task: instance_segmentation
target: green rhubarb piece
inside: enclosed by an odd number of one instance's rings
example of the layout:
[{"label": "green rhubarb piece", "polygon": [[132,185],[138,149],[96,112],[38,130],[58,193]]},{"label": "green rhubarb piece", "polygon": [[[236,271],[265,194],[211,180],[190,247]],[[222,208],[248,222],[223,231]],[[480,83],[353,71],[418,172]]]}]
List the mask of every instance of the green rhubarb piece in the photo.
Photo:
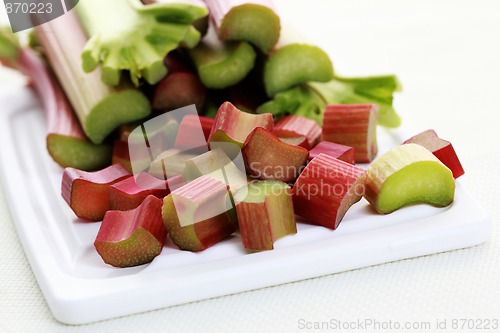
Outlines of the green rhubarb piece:
[{"label": "green rhubarb piece", "polygon": [[245,248],[252,251],[272,250],[275,241],[285,236],[297,233],[292,197],[290,193],[290,186],[283,182],[272,180],[268,180],[251,183],[242,191],[238,191],[234,197],[242,241]]},{"label": "green rhubarb piece", "polygon": [[455,183],[452,172],[429,151],[420,145],[414,144],[407,144],[398,147],[379,157],[371,164],[367,171],[367,181],[365,197],[379,213],[387,214],[408,205],[422,203],[428,204],[438,207],[444,207],[450,205],[454,199]]},{"label": "green rhubarb piece", "polygon": [[219,41],[213,30],[214,29],[210,29],[208,36],[196,47],[188,52],[195,65],[200,78],[202,82],[207,88],[218,89],[226,88],[235,85],[245,78],[254,66],[256,58],[256,54],[252,46],[248,43],[243,41],[235,42],[223,42]]},{"label": "green rhubarb piece", "polygon": [[255,4],[244,4],[232,8],[224,17],[219,28],[219,35],[222,40],[242,40],[250,42],[260,49],[262,52],[267,53],[275,46],[279,39],[281,26],[279,17],[271,8]]},{"label": "green rhubarb piece", "polygon": [[52,158],[63,168],[70,167],[88,171],[98,170],[107,166],[111,163],[112,153],[112,147],[107,145],[95,145],[88,141],[80,138],[50,133],[47,137],[47,148]]},{"label": "green rhubarb piece", "polygon": [[86,0],[80,2],[76,8],[80,18],[90,38],[81,55],[84,72],[92,72],[102,62],[102,81],[109,85],[114,86],[119,85],[121,78],[121,72],[125,70],[130,72],[130,79],[135,85],[139,85],[139,79],[144,78],[149,84],[155,84],[165,76],[167,72],[163,60],[168,53],[181,45],[188,47],[194,47],[199,41],[202,35],[190,24],[194,21],[209,14],[206,8],[183,3],[157,3],[145,6],[138,0]]},{"label": "green rhubarb piece", "polygon": [[305,44],[290,44],[281,48],[271,55],[265,66],[264,73],[264,81],[267,93],[270,97],[274,96],[278,93],[291,88],[299,84],[312,81],[325,82],[329,81],[333,79],[333,66],[329,57],[324,51],[317,47]]}]

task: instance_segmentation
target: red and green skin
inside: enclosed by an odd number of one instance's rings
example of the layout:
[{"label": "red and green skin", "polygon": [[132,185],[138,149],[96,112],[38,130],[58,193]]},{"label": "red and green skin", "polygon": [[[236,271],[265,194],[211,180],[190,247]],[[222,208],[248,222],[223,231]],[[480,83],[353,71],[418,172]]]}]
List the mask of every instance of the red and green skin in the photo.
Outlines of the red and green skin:
[{"label": "red and green skin", "polygon": [[170,193],[168,183],[164,180],[160,180],[147,173],[141,173],[135,176],[131,176],[111,186],[109,194],[110,198],[110,209],[113,210],[127,211],[138,207],[148,196],[152,195],[160,199],[162,199]]},{"label": "red and green skin", "polygon": [[66,168],[63,173],[61,193],[63,198],[68,204],[78,218],[92,222],[103,220],[105,214],[110,208],[109,192],[112,185],[132,175],[121,165],[116,164],[102,170],[94,172],[87,172],[72,168]]},{"label": "red and green skin", "polygon": [[321,154],[312,160],[304,170],[293,186],[293,203],[296,214],[305,218],[309,223],[326,227],[333,230],[337,228],[349,208],[363,197],[366,180],[366,171],[358,167],[324,154]]},{"label": "red and green skin", "polygon": [[95,248],[105,263],[115,267],[130,267],[145,264],[150,262],[161,253],[167,234],[161,215],[162,205],[162,201],[154,196],[150,195],[137,208],[127,211],[108,211],[105,216],[94,243]]},{"label": "red and green skin", "polygon": [[364,163],[371,162],[377,154],[378,150],[376,135],[376,130],[378,115],[378,106],[374,104],[357,104],[339,105],[327,105],[326,109],[324,113],[322,131],[323,129],[322,141],[327,141],[353,147],[355,150],[355,159],[357,163]]},{"label": "red and green skin", "polygon": [[[202,251],[220,242],[236,231],[236,224],[232,221],[229,211],[225,211],[215,216],[209,217],[200,221],[193,220],[204,206],[222,204],[226,207],[226,202],[229,194],[226,183],[214,179],[208,176],[201,176],[193,181],[173,191],[168,196],[164,198],[162,215],[164,224],[174,244],[182,250],[197,252]],[[186,213],[183,211],[191,208],[195,207],[192,213],[193,221],[187,221],[191,224],[182,226],[179,215]],[[188,201],[192,207],[187,206]],[[174,194],[178,199],[174,200]],[[227,208],[232,210],[232,206]]]},{"label": "red and green skin", "polygon": [[249,134],[257,127],[262,127],[272,132],[274,127],[274,120],[272,115],[268,113],[258,115],[246,113],[238,109],[232,104],[229,102],[225,102],[219,107],[209,138],[209,143],[216,142],[230,142],[242,147]]},{"label": "red and green skin", "polygon": [[313,120],[307,118],[303,116],[294,115],[290,115],[282,118],[277,121],[274,127],[273,133],[277,136],[282,138],[305,137],[307,145],[304,147],[309,150],[310,150],[316,146],[321,139],[322,131],[321,127]]},{"label": "red and green skin", "polygon": [[243,146],[242,152],[248,174],[263,180],[277,180],[285,182],[290,182],[296,179],[299,175],[300,171],[306,163],[309,153],[307,149],[285,143],[269,131],[258,126],[248,137]]},{"label": "red and green skin", "polygon": [[200,126],[203,133],[206,141],[208,141],[211,130],[214,123],[214,119],[203,116],[190,115],[186,115],[179,124],[179,128],[178,133],[176,138],[175,147],[179,149],[185,148],[187,147],[188,149],[196,146],[196,142],[193,142],[193,137],[192,133],[200,130]]},{"label": "red and green skin", "polygon": [[72,107],[59,83],[54,77],[45,63],[35,51],[13,45],[16,56],[8,59],[0,56],[0,61],[9,67],[18,70],[28,77],[33,88],[41,101],[47,121],[47,130],[46,143],[47,149],[53,160],[62,167],[72,167],[89,171],[97,170],[109,165],[111,161],[111,147],[107,145],[96,145],[90,142],[85,135]]},{"label": "red and green skin", "polygon": [[322,141],[316,145],[313,149],[309,151],[309,155],[308,160],[310,161],[321,154],[325,154],[332,157],[343,161],[353,165],[355,164],[355,151],[353,147],[343,145],[331,142],[326,141]]},{"label": "red and green skin", "polygon": [[405,141],[404,144],[413,143],[419,144],[424,147],[430,151],[445,165],[451,170],[455,179],[459,178],[460,176],[464,175],[465,172],[457,155],[451,143],[438,137],[437,133],[433,130],[427,130]]}]

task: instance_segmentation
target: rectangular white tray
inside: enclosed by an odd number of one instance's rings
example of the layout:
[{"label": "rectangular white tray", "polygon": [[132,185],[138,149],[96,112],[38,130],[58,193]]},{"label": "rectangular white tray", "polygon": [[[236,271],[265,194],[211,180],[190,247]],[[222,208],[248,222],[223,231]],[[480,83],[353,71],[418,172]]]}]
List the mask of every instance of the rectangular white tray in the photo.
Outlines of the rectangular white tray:
[{"label": "rectangular white tray", "polygon": [[[299,223],[297,235],[284,238],[276,243],[276,250],[247,255],[236,236],[200,253],[183,252],[168,243],[161,254],[151,264],[127,269],[116,269],[104,264],[92,246],[100,223],[82,223],[77,220],[60,196],[61,169],[52,161],[45,148],[45,122],[42,110],[31,90],[23,87],[11,87],[0,92],[0,173],[17,230],[32,268],[53,315],[60,321],[69,324],[82,324],[155,309],[319,276],[382,263],[477,245],[488,239],[491,227],[490,219],[458,181],[455,202],[449,207],[440,209],[424,205],[408,207],[386,216],[376,215],[364,199],[352,207],[337,230],[333,231],[320,227]],[[399,144],[405,139],[400,132],[379,130],[381,153]]]}]

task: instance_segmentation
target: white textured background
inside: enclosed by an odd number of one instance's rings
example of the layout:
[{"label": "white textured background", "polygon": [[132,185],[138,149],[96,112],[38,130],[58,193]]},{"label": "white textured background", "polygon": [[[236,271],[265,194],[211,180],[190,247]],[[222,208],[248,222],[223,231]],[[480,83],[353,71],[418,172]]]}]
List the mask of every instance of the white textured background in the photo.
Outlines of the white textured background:
[{"label": "white textured background", "polygon": [[[285,285],[156,311],[78,327],[65,326],[55,321],[46,305],[20,244],[0,185],[0,332],[189,332],[232,332],[251,331],[274,332],[309,331],[300,329],[299,320],[314,321],[373,319],[379,321],[421,322],[428,321],[435,327],[436,320],[446,320],[450,332],[453,318],[484,319],[500,319],[500,195],[499,190],[500,138],[500,1],[362,0],[277,0],[283,19],[293,24],[304,35],[328,51],[338,72],[346,76],[397,73],[404,85],[404,92],[397,96],[396,105],[406,124],[418,131],[434,127],[443,138],[452,141],[467,171],[462,181],[490,214],[493,221],[493,232],[490,241],[477,247],[372,267]],[[16,76],[0,68],[0,86],[20,84]],[[6,22],[3,6],[0,10],[0,22]]]}]

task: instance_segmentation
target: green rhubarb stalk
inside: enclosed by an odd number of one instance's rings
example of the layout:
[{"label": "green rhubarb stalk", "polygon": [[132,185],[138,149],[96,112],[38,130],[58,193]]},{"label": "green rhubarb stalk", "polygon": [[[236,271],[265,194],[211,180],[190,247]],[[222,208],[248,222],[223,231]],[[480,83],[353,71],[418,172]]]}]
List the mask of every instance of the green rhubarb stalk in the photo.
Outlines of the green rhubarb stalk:
[{"label": "green rhubarb stalk", "polygon": [[380,106],[378,122],[380,126],[394,128],[399,126],[401,122],[400,118],[393,107],[393,94],[401,90],[401,86],[396,76],[392,75],[361,78],[348,78],[334,77],[334,79],[325,83],[311,82],[297,86],[283,92],[279,93],[270,101],[262,105],[258,108],[257,113],[271,113],[277,118],[290,114],[301,115],[315,120],[321,125],[323,117],[323,113],[327,104],[376,104]]},{"label": "green rhubarb stalk", "polygon": [[196,47],[188,51],[188,53],[194,63],[202,83],[208,88],[217,89],[223,89],[234,85],[240,82],[247,76],[254,66],[256,59],[256,54],[252,46],[248,43],[243,41],[231,42],[223,42],[218,39],[214,29],[210,27],[207,35],[202,42]]},{"label": "green rhubarb stalk", "polygon": [[116,86],[121,82],[121,71],[129,71],[131,80],[135,85],[139,85],[139,79],[144,78],[149,84],[155,84],[168,73],[163,60],[168,53],[181,45],[188,47],[194,47],[199,41],[202,34],[192,26],[192,22],[208,15],[207,8],[183,2],[165,2],[143,5],[140,0],[86,0],[80,2],[76,9],[86,31],[90,38],[82,53],[83,67],[85,72],[93,72],[102,62],[102,81],[109,85]]},{"label": "green rhubarb stalk", "polygon": [[334,76],[333,65],[328,55],[318,47],[305,44],[290,44],[281,48],[272,54],[266,63],[264,70],[264,81],[267,93],[271,97],[280,92],[285,91],[297,85],[311,81],[324,82],[330,81]]},{"label": "green rhubarb stalk", "polygon": [[88,171],[98,170],[110,164],[111,160],[111,147],[106,145],[95,145],[87,139],[62,88],[49,70],[44,62],[33,50],[20,47],[12,33],[0,29],[0,62],[8,63],[10,67],[19,70],[30,79],[32,86],[39,97],[44,109],[47,122],[47,130],[46,143],[48,151],[54,161],[64,168],[71,167]]},{"label": "green rhubarb stalk", "polygon": [[254,1],[240,0],[204,0],[209,8],[212,19],[215,24],[219,38],[226,41],[230,40],[235,41],[248,41],[265,53],[269,52],[276,44],[279,40],[281,27],[280,19],[275,10],[271,0]]},{"label": "green rhubarb stalk", "polygon": [[101,144],[109,134],[121,124],[129,123],[147,117],[151,111],[148,98],[124,79],[118,87],[109,87],[100,80],[100,69],[90,73],[86,73],[81,69],[80,53],[88,40],[73,11],[57,19],[35,28],[36,34],[48,60],[74,109],[86,135],[94,144]]}]

